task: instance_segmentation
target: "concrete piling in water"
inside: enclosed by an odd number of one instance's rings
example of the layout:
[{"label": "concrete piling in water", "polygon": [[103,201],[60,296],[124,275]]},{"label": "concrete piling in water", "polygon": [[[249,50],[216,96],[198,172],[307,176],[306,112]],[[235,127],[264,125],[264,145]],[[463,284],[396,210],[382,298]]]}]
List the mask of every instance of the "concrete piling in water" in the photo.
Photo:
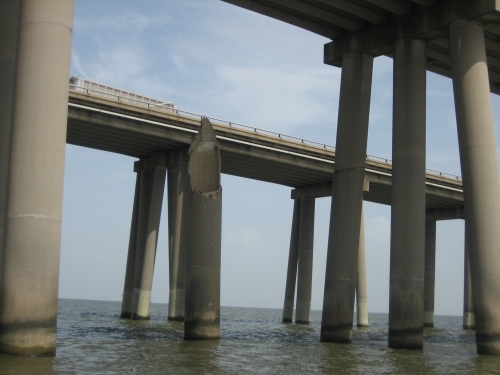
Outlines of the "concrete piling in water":
[{"label": "concrete piling in water", "polygon": [[295,199],[294,204],[292,224],[291,233],[289,253],[286,284],[282,322],[287,323],[291,323],[293,318],[294,304],[296,284],[298,260],[298,251],[300,216],[301,199]]},{"label": "concrete piling in water", "polygon": [[494,124],[483,28],[473,21],[459,20],[451,23],[449,29],[452,73],[463,184],[467,237],[472,289],[476,335],[476,346],[478,354],[500,354],[500,313],[498,307],[500,303],[500,253],[498,249],[500,245],[500,186]]},{"label": "concrete piling in water", "polygon": [[[17,54],[8,175],[7,201],[0,287],[0,352],[30,356],[55,355],[62,211],[64,166],[68,104],[68,80],[70,69],[70,61],[74,4],[72,0],[23,0],[18,28]],[[7,94],[8,87],[0,87],[3,95]]]},{"label": "concrete piling in water", "polygon": [[140,184],[141,178],[141,167],[140,169],[141,162],[136,162],[134,165],[134,171],[137,173],[132,216],[127,259],[123,294],[122,299],[121,318],[131,319],[134,311],[134,297],[135,275],[136,254],[137,244],[138,217],[139,211]]},{"label": "concrete piling in water", "polygon": [[313,259],[314,227],[315,198],[300,198],[300,215],[299,228],[298,251],[297,282],[297,303],[295,319],[295,323],[305,324],[310,323],[311,317],[311,295],[312,291]]},{"label": "concrete piling in water", "polygon": [[465,225],[464,252],[464,290],[463,313],[463,329],[475,329],[474,316],[471,281],[470,270],[469,253],[468,246],[467,225]]},{"label": "concrete piling in water", "polygon": [[170,286],[168,312],[168,320],[184,321],[185,299],[185,269],[186,247],[186,210],[187,200],[190,195],[188,189],[187,166],[188,154],[186,149],[177,154],[175,165],[168,168],[168,187],[169,237],[169,282]]},{"label": "concrete piling in water", "polygon": [[426,220],[425,227],[425,265],[424,288],[424,327],[434,327],[434,311],[435,289],[435,262],[436,240],[436,220]]},{"label": "concrete piling in water", "polygon": [[347,343],[351,341],[354,310],[355,289],[358,270],[358,261],[361,215],[362,211],[366,153],[373,63],[373,57],[358,53],[348,53],[343,56],[336,148],[336,157],[333,178],[333,188],[328,248],[320,341]]},{"label": "concrete piling in water", "polygon": [[360,226],[359,247],[358,262],[358,269],[356,287],[356,300],[357,304],[356,308],[357,316],[357,326],[360,327],[368,326],[369,324],[368,314],[367,291],[366,259],[365,248],[364,221],[364,209],[362,209],[361,219]]},{"label": "concrete piling in water", "polygon": [[424,40],[402,39],[396,42],[394,61],[393,137],[393,156],[391,210],[390,286],[389,305],[389,347],[407,349],[423,349],[424,278],[425,232],[425,190],[426,94],[426,48]]},{"label": "concrete piling in water", "polygon": [[215,132],[207,118],[202,118],[201,127],[189,150],[188,175],[190,197],[188,201],[186,212],[187,216],[186,220],[187,228],[186,283],[184,336],[186,340],[215,339],[220,338],[220,282],[222,191],[220,183],[220,152],[217,144]]}]

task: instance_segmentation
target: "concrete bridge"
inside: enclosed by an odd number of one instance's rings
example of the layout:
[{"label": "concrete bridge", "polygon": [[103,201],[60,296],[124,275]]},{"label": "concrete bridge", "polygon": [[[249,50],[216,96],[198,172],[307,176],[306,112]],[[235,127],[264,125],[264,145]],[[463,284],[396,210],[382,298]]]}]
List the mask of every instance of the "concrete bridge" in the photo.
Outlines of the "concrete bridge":
[{"label": "concrete bridge", "polygon": [[[30,355],[55,355],[55,340],[65,141],[140,157],[135,169],[138,173],[122,311],[123,317],[148,318],[149,296],[162,192],[167,168],[169,176],[169,210],[171,294],[169,316],[175,320],[184,309],[187,340],[218,337],[220,262],[220,206],[219,171],[283,184],[295,188],[291,196],[296,199],[292,229],[284,320],[290,320],[291,295],[297,282],[297,322],[307,322],[314,205],[314,197],[333,194],[321,334],[321,340],[342,343],[351,342],[355,291],[358,287],[358,310],[364,310],[360,264],[363,260],[362,201],[366,199],[391,205],[391,260],[389,322],[389,346],[394,348],[423,349],[423,324],[432,324],[430,289],[436,219],[463,217],[465,211],[468,256],[473,294],[477,351],[481,354],[500,354],[500,230],[500,188],[490,93],[498,91],[498,24],[500,7],[495,0],[310,0],[233,0],[227,1],[332,38],[325,48],[325,63],[342,67],[336,150],[332,150],[218,124],[194,117],[158,113],[76,92],[70,94],[69,108],[67,81],[70,60],[73,7],[72,0],[16,0],[0,3],[0,147],[0,229],[2,233],[0,295],[0,352]],[[427,69],[453,78],[463,181],[463,201],[459,181],[425,172],[425,76]],[[366,158],[366,149],[373,57],[383,54],[394,57],[393,165]],[[186,262],[185,302],[182,293],[182,261]],[[264,166],[275,170],[264,174]],[[189,250],[183,261],[183,247]],[[189,200],[187,211],[182,200]]]}]

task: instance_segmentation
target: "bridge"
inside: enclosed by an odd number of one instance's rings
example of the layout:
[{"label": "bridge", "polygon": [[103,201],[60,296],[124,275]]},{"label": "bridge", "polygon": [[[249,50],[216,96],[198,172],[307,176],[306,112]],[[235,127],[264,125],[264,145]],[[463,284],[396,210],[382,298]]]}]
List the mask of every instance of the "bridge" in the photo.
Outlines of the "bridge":
[{"label": "bridge", "polygon": [[[187,113],[164,113],[78,92],[68,92],[73,10],[73,0],[14,0],[0,3],[0,131],[0,229],[1,233],[0,310],[0,352],[27,355],[55,355],[65,139],[72,143],[137,156],[137,180],[122,309],[123,317],[146,318],[159,215],[157,208],[168,168],[169,186],[170,239],[171,295],[169,317],[184,310],[186,340],[219,337],[220,277],[220,190],[217,182],[222,172],[291,186],[295,201],[283,321],[290,321],[291,296],[297,285],[296,323],[308,321],[308,285],[311,269],[314,197],[333,195],[321,328],[321,342],[351,343],[355,290],[363,298],[360,283],[363,241],[362,219],[363,199],[391,205],[391,250],[388,346],[392,348],[423,349],[423,325],[432,325],[433,246],[436,219],[465,217],[467,238],[466,245],[474,305],[468,295],[465,310],[469,325],[474,314],[478,354],[500,354],[500,257],[497,250],[500,243],[500,185],[490,93],[499,93],[500,56],[498,47],[500,6],[496,0],[229,0],[226,1],[331,38],[325,46],[324,63],[342,67],[336,149],[265,132],[201,118]],[[463,182],[425,170],[426,70],[450,77],[453,81]],[[393,152],[392,163],[366,157],[373,59],[384,54],[394,59]],[[186,285],[184,296],[181,291],[184,270]]]}]

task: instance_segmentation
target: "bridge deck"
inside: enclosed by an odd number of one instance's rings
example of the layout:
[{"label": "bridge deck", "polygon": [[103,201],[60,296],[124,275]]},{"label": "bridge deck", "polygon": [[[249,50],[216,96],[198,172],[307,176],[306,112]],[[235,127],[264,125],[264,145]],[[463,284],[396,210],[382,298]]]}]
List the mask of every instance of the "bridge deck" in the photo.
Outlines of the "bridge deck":
[{"label": "bridge deck", "polygon": [[[154,153],[168,153],[189,147],[200,125],[200,117],[158,110],[112,98],[70,90],[69,103],[67,143],[121,154],[139,158],[145,158]],[[222,173],[279,184],[295,188],[294,196],[312,195],[317,197],[328,195],[333,174],[335,157],[335,150],[331,147],[290,139],[283,136],[268,134],[262,131],[230,126],[212,120],[221,150],[222,166]],[[459,178],[428,171],[426,177],[427,211],[438,211],[437,218],[454,218],[463,216],[463,202],[462,183]],[[392,171],[390,162],[382,159],[367,158],[365,178],[369,183],[369,190],[364,193],[364,200],[384,204],[390,204]]]}]

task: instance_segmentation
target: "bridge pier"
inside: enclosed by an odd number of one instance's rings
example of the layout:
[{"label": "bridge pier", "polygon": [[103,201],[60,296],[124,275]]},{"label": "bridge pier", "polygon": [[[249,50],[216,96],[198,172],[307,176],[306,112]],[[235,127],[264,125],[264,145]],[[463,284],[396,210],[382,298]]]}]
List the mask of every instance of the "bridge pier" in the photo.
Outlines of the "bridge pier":
[{"label": "bridge pier", "polygon": [[299,198],[294,199],[294,204],[292,224],[289,254],[288,263],[286,284],[282,323],[291,323],[293,318],[297,271],[299,248],[298,244],[299,240],[300,211],[301,205],[301,199]]},{"label": "bridge pier", "polygon": [[336,147],[336,157],[334,170],[330,228],[327,259],[321,330],[321,341],[344,343],[351,341],[354,309],[354,301],[357,276],[361,217],[363,201],[364,180],[373,62],[373,57],[358,53],[346,53],[343,57]]},{"label": "bridge pier", "polygon": [[469,250],[469,255],[476,334],[476,345],[478,354],[500,354],[500,313],[498,309],[500,302],[500,253],[497,249],[500,245],[500,187],[494,125],[489,84],[484,36],[482,27],[474,22],[460,20],[451,23],[449,28],[452,72],[463,183],[464,199]]},{"label": "bridge pier", "polygon": [[310,323],[311,317],[311,304],[313,260],[314,226],[315,202],[315,198],[300,198],[300,217],[298,247],[297,294],[297,303],[295,319],[295,323],[304,324]]},{"label": "bridge pier", "polygon": [[[55,355],[62,209],[64,165],[68,104],[68,80],[70,63],[73,11],[73,0],[55,0],[51,1],[23,0],[18,31],[17,55],[12,120],[4,241],[0,287],[0,352],[30,356]],[[0,87],[2,95],[9,95],[10,88]],[[9,16],[15,21],[16,10],[14,5]],[[12,35],[5,35],[2,27],[2,39]]]},{"label": "bridge pier", "polygon": [[139,201],[137,221],[137,240],[135,266],[133,305],[132,319],[149,319],[150,315],[151,293],[158,234],[164,190],[166,173],[166,166],[165,155],[161,154],[155,154],[148,159],[140,162],[140,178]]},{"label": "bridge pier", "polygon": [[424,327],[434,327],[434,312],[435,290],[435,262],[436,240],[436,220],[425,220],[425,261],[424,284]]},{"label": "bridge pier", "polygon": [[186,283],[184,336],[186,340],[215,339],[220,338],[220,279],[222,190],[220,184],[220,152],[217,144],[215,132],[207,118],[203,118],[200,129],[189,150],[188,174],[190,197],[188,201],[186,213],[187,241],[186,268]]},{"label": "bridge pier", "polygon": [[394,61],[393,137],[393,167],[391,209],[390,295],[389,300],[389,348],[417,349],[423,349],[424,275],[425,237],[425,179],[426,69],[426,51],[425,42],[421,40],[400,39],[396,43]]},{"label": "bridge pier", "polygon": [[356,308],[357,316],[357,326],[359,327],[368,326],[369,324],[368,314],[367,293],[366,261],[365,248],[364,219],[364,209],[362,208],[360,228],[359,246],[358,261],[358,268],[356,286],[356,300],[357,304]]},{"label": "bridge pier", "polygon": [[470,270],[469,253],[468,246],[467,225],[465,225],[464,251],[464,293],[463,316],[463,329],[475,329],[473,304],[471,282]]},{"label": "bridge pier", "polygon": [[169,279],[170,287],[168,311],[168,320],[184,321],[185,299],[185,268],[186,246],[186,214],[187,200],[189,196],[187,170],[187,165],[188,157],[187,150],[177,152],[176,157],[177,161],[174,166],[168,168],[168,206],[169,220],[168,224],[169,228]]}]

